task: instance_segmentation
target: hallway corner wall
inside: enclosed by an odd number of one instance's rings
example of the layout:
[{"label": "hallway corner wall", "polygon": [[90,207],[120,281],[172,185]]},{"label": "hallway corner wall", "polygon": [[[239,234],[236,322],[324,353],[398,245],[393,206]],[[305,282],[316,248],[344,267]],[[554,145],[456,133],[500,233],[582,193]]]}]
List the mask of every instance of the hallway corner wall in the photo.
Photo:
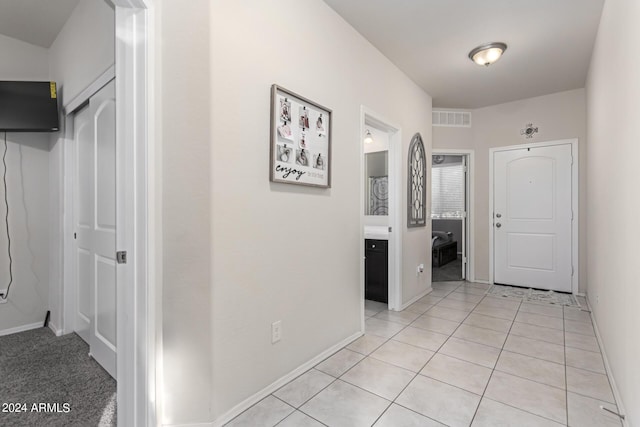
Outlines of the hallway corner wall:
[{"label": "hallway corner wall", "polygon": [[640,147],[638,143],[637,125],[640,114],[640,59],[631,53],[640,50],[640,27],[636,24],[640,17],[640,3],[620,0],[607,0],[604,6],[587,80],[588,134],[589,140],[587,158],[587,220],[588,234],[587,251],[589,280],[587,294],[602,341],[603,347],[622,408],[625,412],[627,426],[640,426],[640,339],[638,334],[640,291],[638,261],[638,243],[640,239],[640,223],[637,217],[640,210],[640,198],[638,194]]}]

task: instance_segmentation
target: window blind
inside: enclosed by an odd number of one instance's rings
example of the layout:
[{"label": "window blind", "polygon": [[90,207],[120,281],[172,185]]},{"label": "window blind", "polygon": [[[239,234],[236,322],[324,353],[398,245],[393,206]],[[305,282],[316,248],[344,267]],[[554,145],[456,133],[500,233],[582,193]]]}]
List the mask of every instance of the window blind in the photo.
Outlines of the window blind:
[{"label": "window blind", "polygon": [[452,165],[445,165],[432,168],[432,196],[431,219],[452,218],[462,218],[465,206],[464,193],[464,172],[462,164],[456,164]]}]

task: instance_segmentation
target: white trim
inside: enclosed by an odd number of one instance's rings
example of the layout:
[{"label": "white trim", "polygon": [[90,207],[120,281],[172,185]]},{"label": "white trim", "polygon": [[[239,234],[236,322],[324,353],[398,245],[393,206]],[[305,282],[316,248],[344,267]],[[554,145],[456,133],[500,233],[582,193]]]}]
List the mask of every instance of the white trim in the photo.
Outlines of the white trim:
[{"label": "white trim", "polygon": [[152,125],[152,108],[150,104],[154,83],[152,79],[150,59],[153,30],[153,13],[150,0],[115,0],[116,46],[115,50],[116,78],[116,195],[118,208],[116,215],[116,250],[127,250],[127,264],[119,264],[117,270],[117,391],[118,425],[156,426],[157,412],[156,371],[156,327],[160,326],[156,319],[156,301],[153,286],[149,281],[149,271],[155,268],[154,260],[148,258],[149,240],[153,238],[153,229],[149,228],[148,218],[155,205],[151,203],[148,184],[154,165],[148,163],[150,143],[149,132]]},{"label": "white trim", "polygon": [[89,100],[90,97],[96,93],[103,87],[116,77],[115,65],[112,65],[101,75],[75,97],[63,106],[63,113],[66,115],[73,113],[85,103]]},{"label": "white trim", "polygon": [[[625,415],[626,413],[623,402],[612,371],[610,365],[601,336],[588,295],[586,298],[587,306],[590,312],[590,316],[592,321],[596,337],[602,356],[604,363],[606,373],[610,383],[619,414]],[[623,427],[630,427],[628,416],[624,419],[619,419],[622,423]]]},{"label": "white trim", "polygon": [[62,330],[63,329],[58,328],[54,323],[50,321],[48,326],[51,331],[58,337],[63,335]]},{"label": "white trim", "polygon": [[43,322],[36,322],[38,323],[34,323],[20,326],[3,330],[0,330],[0,336],[3,336],[13,334],[30,330],[37,329],[43,327]]},{"label": "white trim", "polygon": [[[292,380],[309,370],[322,361],[351,343],[363,335],[363,332],[357,332],[333,346],[323,352],[277,380],[232,408],[213,422],[211,425],[216,427],[224,425],[243,412],[264,398]],[[186,427],[186,425],[181,426]]]},{"label": "white trim", "polygon": [[489,283],[494,284],[494,250],[493,217],[494,191],[493,185],[494,179],[494,152],[516,150],[527,148],[535,148],[568,144],[571,144],[573,162],[572,167],[572,208],[574,215],[572,223],[572,261],[574,272],[572,279],[572,293],[576,295],[579,291],[579,273],[580,269],[579,262],[579,219],[580,215],[579,210],[579,164],[578,141],[577,137],[572,139],[557,140],[501,147],[489,148],[489,221],[488,225],[489,229]]},{"label": "white trim", "polygon": [[423,297],[429,294],[433,289],[430,285],[429,288],[426,290],[402,305],[398,311],[402,311]]},{"label": "white trim", "polygon": [[365,159],[363,139],[367,126],[371,126],[389,134],[389,176],[392,176],[392,183],[389,189],[389,201],[390,205],[389,226],[393,229],[388,237],[389,271],[388,281],[389,285],[388,302],[388,309],[399,311],[402,304],[402,219],[402,161],[403,157],[402,142],[402,132],[400,127],[367,107],[361,105],[361,115],[360,132],[356,139],[360,148],[360,202],[359,206],[360,216],[360,255],[361,263],[360,268],[362,329],[364,332],[364,262],[365,258],[364,247],[364,206],[365,194],[364,167]]},{"label": "white trim", "polygon": [[214,422],[205,422],[205,423],[185,424],[163,424],[163,427],[214,427]]},{"label": "white trim", "polygon": [[483,284],[491,284],[491,282],[487,280],[482,280],[476,279],[472,281],[470,280],[468,280],[469,282]]},{"label": "white trim", "polygon": [[467,190],[465,195],[468,206],[466,222],[467,228],[467,244],[466,248],[467,264],[465,279],[470,282],[480,282],[475,280],[475,190],[475,149],[432,149],[432,154],[436,154],[463,155],[467,157]]}]

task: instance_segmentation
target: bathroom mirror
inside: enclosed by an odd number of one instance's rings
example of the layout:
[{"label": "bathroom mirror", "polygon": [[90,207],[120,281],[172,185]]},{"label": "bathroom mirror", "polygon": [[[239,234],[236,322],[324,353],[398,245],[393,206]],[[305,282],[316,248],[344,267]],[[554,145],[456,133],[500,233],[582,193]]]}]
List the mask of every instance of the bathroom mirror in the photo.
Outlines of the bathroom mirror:
[{"label": "bathroom mirror", "polygon": [[388,151],[379,151],[375,152],[365,153],[365,215],[378,216],[384,216],[388,215],[388,205],[389,200],[388,183]]}]

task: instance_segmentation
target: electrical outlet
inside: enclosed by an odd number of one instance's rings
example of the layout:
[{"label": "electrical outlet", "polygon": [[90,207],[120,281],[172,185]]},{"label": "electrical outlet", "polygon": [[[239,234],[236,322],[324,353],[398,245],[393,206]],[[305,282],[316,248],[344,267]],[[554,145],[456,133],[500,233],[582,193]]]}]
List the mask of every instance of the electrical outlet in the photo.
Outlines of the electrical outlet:
[{"label": "electrical outlet", "polygon": [[272,326],[271,330],[272,334],[272,344],[274,344],[278,342],[282,339],[282,321],[278,320],[280,321],[273,322],[271,326]]},{"label": "electrical outlet", "polygon": [[424,264],[421,264],[417,266],[416,271],[416,275],[419,276],[419,274],[424,272]]}]

